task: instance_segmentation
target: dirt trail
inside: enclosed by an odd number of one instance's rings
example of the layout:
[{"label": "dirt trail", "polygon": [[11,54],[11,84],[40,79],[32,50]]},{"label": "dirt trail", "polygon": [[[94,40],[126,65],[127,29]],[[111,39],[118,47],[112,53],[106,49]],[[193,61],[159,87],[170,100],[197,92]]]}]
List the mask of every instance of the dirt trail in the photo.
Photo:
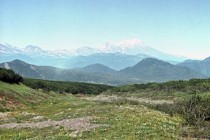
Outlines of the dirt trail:
[{"label": "dirt trail", "polygon": [[162,104],[166,103],[168,104],[172,104],[175,102],[168,100],[154,100],[147,98],[127,97],[122,97],[114,95],[108,96],[110,95],[106,96],[108,95],[97,95],[99,96],[89,97],[85,97],[85,99],[95,101],[110,102],[120,101],[121,100],[136,101],[140,103],[144,103],[155,104]]},{"label": "dirt trail", "polygon": [[0,125],[0,129],[10,129],[17,128],[15,129],[26,128],[38,128],[50,127],[60,128],[58,127],[63,126],[65,130],[66,129],[71,130],[75,130],[75,132],[81,132],[96,128],[102,126],[107,126],[109,125],[99,124],[93,124],[89,121],[93,118],[89,117],[85,117],[85,118],[66,119],[59,121],[55,121],[51,120],[39,122],[35,122],[17,123],[9,123]]}]

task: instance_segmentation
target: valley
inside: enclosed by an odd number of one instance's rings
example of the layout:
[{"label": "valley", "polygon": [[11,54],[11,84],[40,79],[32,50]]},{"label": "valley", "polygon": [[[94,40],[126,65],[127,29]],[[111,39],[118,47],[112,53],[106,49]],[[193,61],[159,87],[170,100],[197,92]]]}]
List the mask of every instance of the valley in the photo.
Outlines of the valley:
[{"label": "valley", "polygon": [[[30,138],[37,139],[96,139],[100,138],[113,139],[119,139],[138,138],[142,137],[147,138],[153,138],[157,137],[164,138],[177,138],[179,131],[179,124],[182,120],[177,117],[171,117],[166,114],[146,108],[140,105],[133,105],[117,103],[105,103],[98,101],[91,101],[79,96],[74,96],[70,94],[60,94],[51,92],[49,93],[43,93],[40,91],[33,90],[23,85],[19,85],[15,87],[16,94],[23,94],[21,97],[27,96],[27,94],[33,94],[37,100],[33,100],[32,104],[28,98],[28,104],[24,104],[18,99],[14,100],[20,103],[14,106],[18,107],[2,113],[6,116],[1,115],[0,135],[0,139],[26,139]],[[15,85],[8,85],[4,83],[1,83],[1,92],[11,93]],[[25,95],[21,92],[27,89],[29,90]],[[7,95],[2,99],[6,100]],[[12,128],[8,126],[12,124]],[[52,121],[55,125],[51,124]],[[30,99],[33,96],[29,96]],[[57,122],[61,122],[61,125]],[[62,123],[63,120],[66,123]],[[149,133],[152,135],[147,135]]]},{"label": "valley", "polygon": [[0,0],[0,140],[210,140],[210,0]]},{"label": "valley", "polygon": [[[0,111],[0,139],[87,139],[99,139],[103,138],[108,139],[171,139],[191,139],[195,138],[204,139],[209,139],[209,131],[210,124],[208,120],[210,110],[209,106],[210,94],[210,79],[195,79],[188,81],[174,81],[163,83],[153,83],[128,85],[116,87],[83,83],[51,81],[31,79],[24,79],[23,83],[15,84],[9,84],[5,82],[0,82]],[[195,108],[195,110],[187,115],[185,111],[189,111]],[[202,111],[204,118],[199,117],[199,112]],[[188,104],[195,104],[188,109]]]}]

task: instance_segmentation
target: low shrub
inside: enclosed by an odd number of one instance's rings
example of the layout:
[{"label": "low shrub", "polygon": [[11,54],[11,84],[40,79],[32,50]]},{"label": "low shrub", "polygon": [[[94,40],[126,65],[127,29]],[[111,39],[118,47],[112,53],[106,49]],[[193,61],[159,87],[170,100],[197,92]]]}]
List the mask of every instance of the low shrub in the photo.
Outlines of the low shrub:
[{"label": "low shrub", "polygon": [[204,97],[197,95],[195,95],[191,97],[191,98],[179,101],[173,104],[168,104],[150,105],[146,105],[149,107],[166,113],[171,115],[175,115],[179,114],[180,115],[184,118],[186,122],[185,125],[189,125],[194,127],[194,131],[191,132],[193,136],[193,137],[206,138],[210,138],[209,130],[210,126],[208,122],[208,121],[210,118],[210,98]]}]

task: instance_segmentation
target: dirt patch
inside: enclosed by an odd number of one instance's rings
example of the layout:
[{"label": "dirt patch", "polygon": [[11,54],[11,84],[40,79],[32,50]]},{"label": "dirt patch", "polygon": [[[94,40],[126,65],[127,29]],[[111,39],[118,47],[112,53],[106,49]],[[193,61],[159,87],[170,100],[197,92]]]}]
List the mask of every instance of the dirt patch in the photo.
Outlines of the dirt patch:
[{"label": "dirt patch", "polygon": [[41,120],[45,118],[44,116],[36,116],[32,118],[30,119],[32,120]]},{"label": "dirt patch", "polygon": [[35,113],[23,112],[20,114],[24,116],[37,115]]},{"label": "dirt patch", "polygon": [[85,118],[66,119],[59,121],[55,121],[51,120],[39,122],[35,122],[17,123],[9,123],[0,125],[0,129],[12,129],[17,128],[15,129],[28,128],[39,128],[50,127],[59,128],[60,126],[63,127],[68,130],[75,130],[75,132],[81,132],[96,128],[102,126],[107,126],[109,125],[101,124],[93,124],[89,121],[93,118],[89,117],[85,117]]},{"label": "dirt patch", "polygon": [[8,113],[4,113],[0,112],[0,119],[3,119],[7,117],[8,115]]},{"label": "dirt patch", "polygon": [[4,96],[0,95],[0,101],[3,100],[4,100]]},{"label": "dirt patch", "polygon": [[100,95],[92,97],[85,97],[84,99],[95,101],[107,102],[111,102],[109,103],[121,100],[135,101],[141,103],[157,104],[164,104],[164,103],[168,104],[172,104],[175,102],[168,100],[154,100],[147,98],[142,98],[126,97],[122,97],[114,95],[110,96]]}]

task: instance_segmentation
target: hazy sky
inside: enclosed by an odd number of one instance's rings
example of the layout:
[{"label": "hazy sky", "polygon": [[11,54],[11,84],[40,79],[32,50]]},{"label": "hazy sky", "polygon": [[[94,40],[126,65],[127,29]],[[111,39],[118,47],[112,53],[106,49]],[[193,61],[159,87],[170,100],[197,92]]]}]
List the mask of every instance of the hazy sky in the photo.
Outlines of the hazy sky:
[{"label": "hazy sky", "polygon": [[210,56],[210,0],[0,0],[0,43],[7,43],[21,47],[28,45],[36,45],[46,49],[51,49],[72,48],[86,46],[97,47],[101,46],[107,42],[114,42],[131,39],[140,39],[148,45],[152,47],[168,53],[182,55],[197,58],[202,58]]}]

